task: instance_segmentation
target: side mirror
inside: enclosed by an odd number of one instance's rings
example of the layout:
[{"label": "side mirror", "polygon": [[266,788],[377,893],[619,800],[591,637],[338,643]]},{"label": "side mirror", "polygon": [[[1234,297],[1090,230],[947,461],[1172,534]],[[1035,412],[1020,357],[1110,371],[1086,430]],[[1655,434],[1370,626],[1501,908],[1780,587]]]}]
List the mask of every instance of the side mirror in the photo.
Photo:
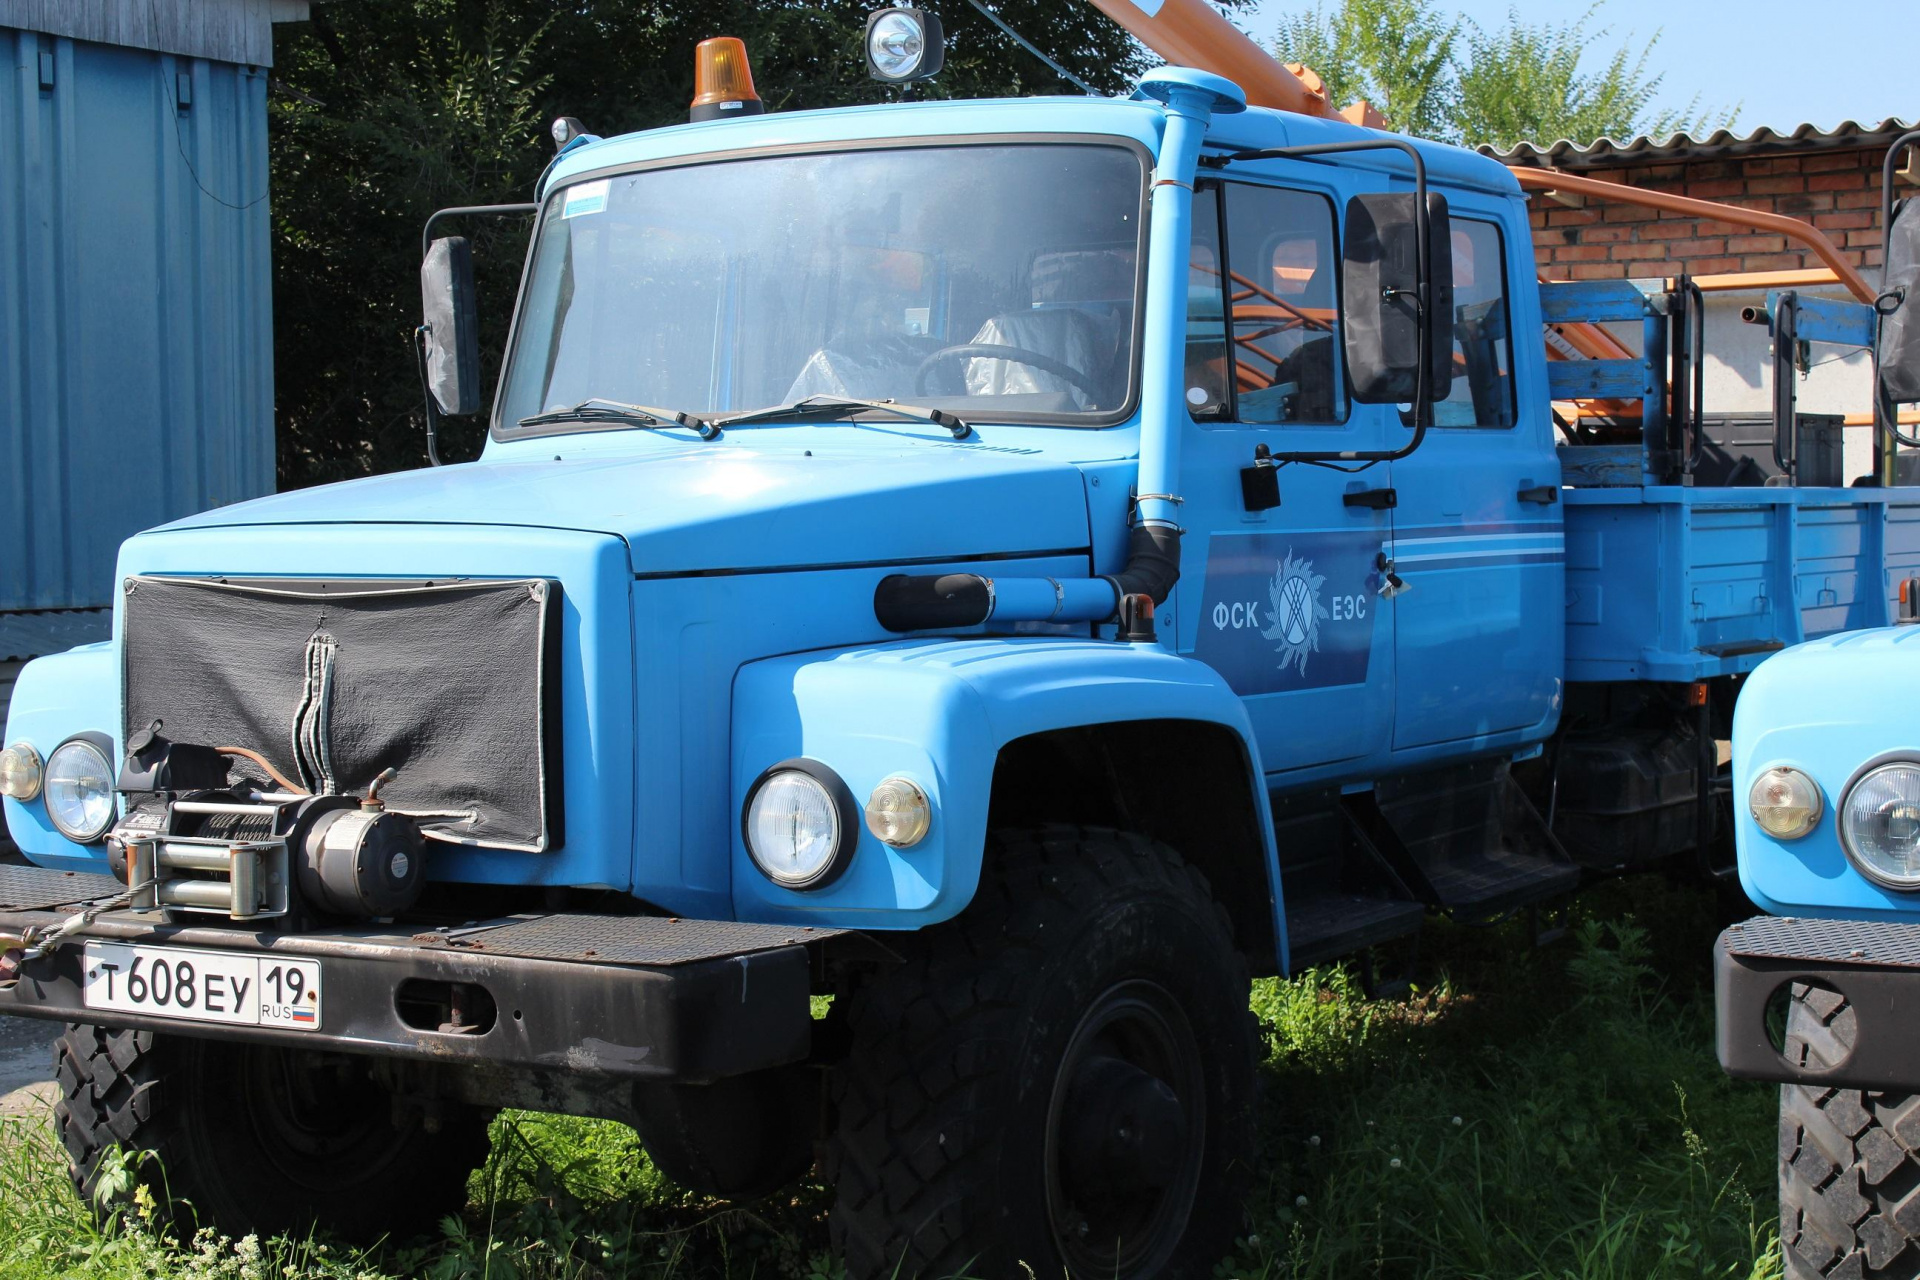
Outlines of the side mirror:
[{"label": "side mirror", "polygon": [[1342,254],[1343,330],[1346,361],[1354,401],[1372,404],[1406,404],[1415,398],[1417,377],[1423,358],[1428,366],[1426,393],[1429,403],[1447,398],[1453,375],[1452,331],[1453,301],[1452,243],[1447,203],[1437,192],[1428,195],[1428,265],[1431,317],[1422,325],[1418,304],[1420,285],[1417,195],[1410,193],[1370,193],[1355,196],[1348,201]]},{"label": "side mirror", "polygon": [[1920,200],[1908,199],[1900,204],[1890,223],[1882,290],[1875,305],[1880,314],[1876,353],[1881,396],[1894,405],[1920,401]]},{"label": "side mirror", "polygon": [[453,416],[471,415],[481,410],[480,364],[476,299],[470,241],[465,237],[449,237],[432,240],[421,267],[423,321],[421,332],[423,375],[427,390],[442,413]]}]

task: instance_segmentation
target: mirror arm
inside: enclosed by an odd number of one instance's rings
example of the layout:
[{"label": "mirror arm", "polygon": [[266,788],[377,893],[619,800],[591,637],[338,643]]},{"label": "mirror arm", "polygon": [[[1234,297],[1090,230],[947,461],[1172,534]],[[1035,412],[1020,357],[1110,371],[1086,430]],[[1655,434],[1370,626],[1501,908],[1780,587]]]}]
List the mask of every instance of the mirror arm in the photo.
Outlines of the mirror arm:
[{"label": "mirror arm", "polygon": [[[535,202],[495,205],[450,207],[438,210],[427,219],[423,227],[421,252],[423,261],[431,250],[436,226],[444,219],[461,216],[509,216],[537,214],[541,206]],[[437,436],[441,417],[428,382],[426,352],[426,328],[422,325],[416,328],[414,338],[418,368],[424,397],[427,453],[430,466],[444,465],[438,453]]]},{"label": "mirror arm", "polygon": [[1235,162],[1270,159],[1298,159],[1330,164],[1324,157],[1370,150],[1399,150],[1411,160],[1415,183],[1418,293],[1417,302],[1421,357],[1415,378],[1413,438],[1398,450],[1300,452],[1273,454],[1275,463],[1360,463],[1368,466],[1403,459],[1422,446],[1431,418],[1429,374],[1435,326],[1431,315],[1432,291],[1431,234],[1426,165],[1417,147],[1405,139],[1377,138],[1346,142],[1243,150],[1201,157],[1200,166],[1217,170]]},{"label": "mirror arm", "polygon": [[424,323],[416,327],[413,336],[418,372],[425,395],[424,399],[426,434],[426,448],[429,464],[435,468],[444,464],[436,448],[440,414],[429,384],[427,361],[427,327]]}]

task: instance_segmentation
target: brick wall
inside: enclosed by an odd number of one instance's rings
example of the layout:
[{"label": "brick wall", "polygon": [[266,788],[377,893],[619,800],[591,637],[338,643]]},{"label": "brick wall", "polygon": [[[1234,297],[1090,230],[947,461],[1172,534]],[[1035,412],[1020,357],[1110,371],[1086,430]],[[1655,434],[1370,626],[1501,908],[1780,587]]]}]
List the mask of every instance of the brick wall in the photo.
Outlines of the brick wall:
[{"label": "brick wall", "polygon": [[[1531,212],[1536,259],[1542,277],[1571,280],[1814,269],[1824,264],[1780,235],[1758,233],[1732,223],[1681,216],[1642,207],[1590,200],[1574,208],[1545,195],[1534,195]],[[1723,159],[1568,170],[1581,176],[1807,219],[1826,234],[1855,267],[1878,268],[1881,256],[1878,208],[1883,150],[1844,150],[1754,159]]]}]

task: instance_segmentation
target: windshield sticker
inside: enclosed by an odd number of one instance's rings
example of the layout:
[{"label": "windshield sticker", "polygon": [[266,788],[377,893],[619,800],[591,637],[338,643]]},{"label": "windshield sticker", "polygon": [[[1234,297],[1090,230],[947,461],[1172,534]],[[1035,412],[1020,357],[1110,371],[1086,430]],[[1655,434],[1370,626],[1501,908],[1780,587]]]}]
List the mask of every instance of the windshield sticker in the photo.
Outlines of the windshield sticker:
[{"label": "windshield sticker", "polygon": [[607,206],[610,187],[610,178],[576,185],[567,189],[561,216],[568,219],[578,216],[602,212]]},{"label": "windshield sticker", "polygon": [[1370,531],[1215,536],[1210,540],[1196,657],[1221,673],[1242,696],[1363,683],[1367,678],[1377,607],[1379,533]]}]

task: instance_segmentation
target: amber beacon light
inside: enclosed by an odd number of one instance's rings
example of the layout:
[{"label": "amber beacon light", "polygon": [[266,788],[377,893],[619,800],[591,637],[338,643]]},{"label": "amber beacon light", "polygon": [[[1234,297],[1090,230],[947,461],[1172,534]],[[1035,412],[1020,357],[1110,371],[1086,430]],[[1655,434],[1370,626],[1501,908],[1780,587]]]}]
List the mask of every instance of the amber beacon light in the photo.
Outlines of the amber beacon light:
[{"label": "amber beacon light", "polygon": [[696,122],[764,113],[764,106],[754,89],[751,69],[743,42],[736,37],[715,37],[703,41],[696,47],[695,92],[689,111],[689,121]]}]

